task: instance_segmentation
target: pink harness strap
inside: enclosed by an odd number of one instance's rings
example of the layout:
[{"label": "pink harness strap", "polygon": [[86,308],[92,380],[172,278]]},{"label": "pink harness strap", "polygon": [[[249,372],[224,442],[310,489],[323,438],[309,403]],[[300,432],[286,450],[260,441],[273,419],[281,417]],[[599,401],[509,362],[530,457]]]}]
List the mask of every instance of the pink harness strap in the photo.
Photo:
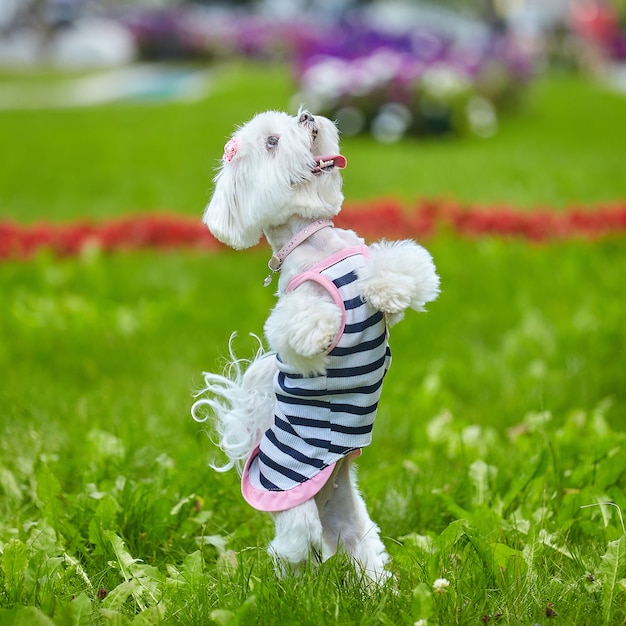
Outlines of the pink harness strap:
[{"label": "pink harness strap", "polygon": [[315,265],[308,270],[297,275],[288,283],[285,293],[287,293],[294,290],[305,282],[310,281],[315,282],[325,288],[335,303],[340,308],[342,315],[342,319],[339,331],[326,353],[331,352],[337,345],[340,340],[345,328],[346,320],[346,313],[343,300],[336,285],[330,280],[322,275],[321,272],[335,264],[351,256],[361,254],[367,258],[369,252],[366,245],[361,245],[344,249],[332,255],[323,261]]}]

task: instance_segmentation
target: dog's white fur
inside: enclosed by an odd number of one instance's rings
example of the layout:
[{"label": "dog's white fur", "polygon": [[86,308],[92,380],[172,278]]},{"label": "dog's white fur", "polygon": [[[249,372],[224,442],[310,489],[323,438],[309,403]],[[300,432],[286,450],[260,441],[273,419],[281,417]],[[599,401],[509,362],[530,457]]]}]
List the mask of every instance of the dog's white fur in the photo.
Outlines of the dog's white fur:
[{"label": "dog's white fur", "polygon": [[[315,157],[339,154],[338,134],[333,122],[305,111],[293,117],[281,112],[271,111],[257,115],[234,134],[236,148],[222,166],[216,178],[215,190],[203,218],[215,237],[237,250],[255,245],[263,233],[275,253],[300,230],[319,218],[331,218],[339,213],[343,199],[341,173],[333,166],[315,172]],[[260,350],[250,363],[236,360],[231,348],[231,366],[225,376],[205,373],[206,386],[191,410],[198,422],[206,419],[203,409],[209,408],[214,417],[220,446],[230,460],[223,470],[237,465],[238,470],[274,420],[273,378],[276,372],[275,353],[305,375],[325,372],[327,351],[340,328],[342,314],[325,290],[313,282],[308,282],[284,295],[285,286],[296,275],[341,249],[364,243],[353,231],[325,227],[294,249],[284,261],[278,281],[277,302],[265,324],[265,334],[272,351]],[[287,511],[274,514],[276,534],[269,548],[279,571],[295,570],[311,557],[324,561],[339,550],[347,552],[370,580],[380,582],[389,576],[385,568],[388,558],[377,527],[369,517],[358,488],[350,458],[338,462],[331,478],[315,497]],[[430,254],[413,240],[373,243],[366,267],[359,274],[361,294],[373,306],[386,314],[389,326],[400,320],[408,307],[419,311],[439,294],[439,280]]]}]

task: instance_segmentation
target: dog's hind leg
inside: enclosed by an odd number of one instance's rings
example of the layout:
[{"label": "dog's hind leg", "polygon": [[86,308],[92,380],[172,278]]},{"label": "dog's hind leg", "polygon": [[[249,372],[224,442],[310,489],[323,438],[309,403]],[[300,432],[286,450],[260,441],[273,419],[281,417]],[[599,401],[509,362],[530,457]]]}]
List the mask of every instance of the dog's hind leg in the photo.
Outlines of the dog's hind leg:
[{"label": "dog's hind leg", "polygon": [[338,550],[342,550],[351,555],[366,576],[376,583],[383,583],[389,576],[389,572],[384,568],[389,559],[381,539],[378,526],[370,519],[363,499],[357,487],[355,472],[350,461],[344,461],[328,484],[327,499],[320,503],[320,514],[323,530],[324,555],[327,559]]},{"label": "dog's hind leg", "polygon": [[270,544],[268,551],[274,560],[276,570],[279,576],[283,576],[290,571],[297,575],[301,566],[310,559],[315,562],[321,561],[322,543],[322,528],[317,505],[313,498],[291,509],[276,513],[274,517],[276,532],[275,538]]}]

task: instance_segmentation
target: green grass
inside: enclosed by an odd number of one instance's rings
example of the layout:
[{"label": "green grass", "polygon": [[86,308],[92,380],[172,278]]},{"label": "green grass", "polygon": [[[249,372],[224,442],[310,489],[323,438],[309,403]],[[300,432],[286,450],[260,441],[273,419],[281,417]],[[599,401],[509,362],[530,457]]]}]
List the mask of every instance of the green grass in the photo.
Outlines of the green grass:
[{"label": "green grass", "polygon": [[[426,314],[410,313],[391,333],[394,362],[385,383],[373,443],[359,460],[360,483],[393,559],[394,586],[359,592],[351,565],[339,556],[296,579],[276,580],[264,548],[272,534],[271,520],[242,502],[235,473],[218,474],[207,468],[217,451],[189,414],[193,390],[201,386],[201,371],[221,368],[231,331],[240,332],[239,350],[245,357],[254,349],[247,332],[259,333],[274,297],[261,287],[268,251],[201,253],[128,252],[106,257],[91,249],[79,258],[60,260],[43,253],[31,261],[0,264],[0,624],[328,624],[411,624],[425,618],[429,624],[521,624],[623,624],[626,620],[626,537],[620,515],[626,508],[626,494],[623,278],[626,256],[623,238],[538,245],[499,239],[466,240],[442,234],[427,242],[442,277],[443,292]],[[105,107],[79,112],[18,112],[0,114],[3,137],[12,137],[13,155],[1,152],[0,183],[3,210],[22,221],[113,215],[158,207],[199,214],[210,189],[209,171],[229,129],[255,110],[285,103],[289,81],[277,70],[263,77],[241,67],[208,100],[193,106]],[[384,149],[362,138],[347,142],[347,197],[443,195],[479,202],[504,200],[523,206],[626,199],[623,177],[616,176],[624,130],[615,126],[622,101],[572,78],[538,84],[527,117],[510,118],[493,141],[408,142]],[[447,594],[435,594],[431,584],[441,576],[451,581]],[[238,99],[243,79],[254,98]]]},{"label": "green grass", "polygon": [[[212,91],[207,98],[193,105],[172,104],[147,106],[124,105],[77,110],[0,112],[0,135],[6,148],[0,152],[0,215],[22,221],[71,219],[77,215],[101,218],[113,215],[162,209],[198,215],[209,197],[214,169],[222,153],[223,144],[234,128],[260,110],[288,107],[293,84],[282,68],[238,66],[215,72]],[[561,77],[550,80],[539,80],[528,92],[520,114],[508,115],[502,122],[500,132],[492,139],[466,138],[441,142],[412,140],[392,145],[378,145],[366,138],[347,139],[342,146],[349,163],[344,175],[346,198],[356,200],[390,195],[410,202],[417,198],[449,196],[459,200],[484,203],[506,203],[522,207],[591,204],[626,197],[624,98],[570,77]]]}]

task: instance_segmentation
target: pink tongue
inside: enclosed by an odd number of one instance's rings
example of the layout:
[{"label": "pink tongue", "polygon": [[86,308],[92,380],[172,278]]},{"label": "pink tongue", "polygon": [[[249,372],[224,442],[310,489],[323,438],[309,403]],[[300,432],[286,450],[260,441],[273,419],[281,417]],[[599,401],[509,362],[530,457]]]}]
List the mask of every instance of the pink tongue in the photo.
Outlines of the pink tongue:
[{"label": "pink tongue", "polygon": [[316,160],[319,164],[321,160],[325,162],[333,161],[334,166],[342,169],[346,167],[347,163],[346,158],[342,155],[324,155],[326,156],[317,157]]}]

